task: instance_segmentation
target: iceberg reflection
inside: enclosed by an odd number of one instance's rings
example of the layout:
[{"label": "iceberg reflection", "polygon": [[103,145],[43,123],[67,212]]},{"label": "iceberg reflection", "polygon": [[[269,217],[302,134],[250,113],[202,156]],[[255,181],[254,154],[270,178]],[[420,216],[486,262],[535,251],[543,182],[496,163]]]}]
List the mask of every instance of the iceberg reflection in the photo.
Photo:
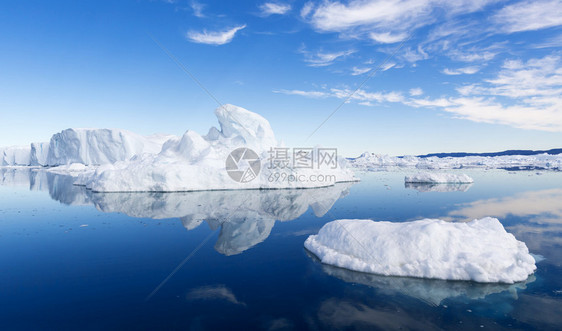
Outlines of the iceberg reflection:
[{"label": "iceberg reflection", "polygon": [[409,296],[425,302],[430,305],[435,306],[441,305],[444,300],[457,298],[474,300],[483,299],[490,294],[503,293],[508,294],[517,299],[517,290],[524,290],[528,284],[535,281],[535,276],[531,275],[528,279],[523,282],[512,284],[488,283],[479,283],[464,281],[448,281],[444,280],[385,276],[358,272],[323,264],[322,267],[324,272],[331,276],[336,277],[346,282],[366,285],[376,289],[382,293],[393,295],[399,294]]},{"label": "iceberg reflection", "polygon": [[453,192],[457,191],[466,192],[472,185],[472,183],[440,183],[436,184],[428,183],[411,183],[405,182],[405,188],[409,189],[413,189],[422,192]]},{"label": "iceberg reflection", "polygon": [[249,190],[209,191],[162,193],[149,192],[143,193],[95,193],[80,186],[73,185],[73,177],[42,171],[38,169],[8,169],[0,173],[3,185],[29,185],[30,190],[47,190],[52,199],[68,205],[93,205],[100,211],[114,213],[122,213],[132,217],[158,219],[179,218],[186,229],[191,231],[205,221],[212,230],[221,230],[214,248],[220,253],[226,255],[238,254],[265,240],[269,235],[276,221],[288,221],[298,218],[310,208],[317,217],[322,217],[330,210],[336,201],[349,193],[349,188],[355,183],[339,183],[330,187],[307,189]]}]

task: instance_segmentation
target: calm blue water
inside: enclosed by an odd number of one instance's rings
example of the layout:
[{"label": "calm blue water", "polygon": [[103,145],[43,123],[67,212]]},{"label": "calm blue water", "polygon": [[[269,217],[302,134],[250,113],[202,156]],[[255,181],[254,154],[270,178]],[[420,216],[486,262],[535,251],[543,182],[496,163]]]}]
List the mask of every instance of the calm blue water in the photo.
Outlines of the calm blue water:
[{"label": "calm blue water", "polygon": [[[68,177],[24,170],[0,169],[0,324],[0,329],[287,329],[558,329],[562,328],[562,173],[545,172],[469,171],[475,182],[471,187],[423,186],[406,188],[403,182],[404,172],[387,172],[360,174],[361,182],[324,189],[160,194],[99,194],[74,186]],[[479,284],[368,275],[322,265],[304,250],[303,244],[308,235],[316,233],[324,223],[341,218],[366,218],[399,222],[423,218],[470,219],[484,216],[498,217],[509,232],[527,244],[531,252],[544,257],[536,273],[525,282],[512,285]]]}]

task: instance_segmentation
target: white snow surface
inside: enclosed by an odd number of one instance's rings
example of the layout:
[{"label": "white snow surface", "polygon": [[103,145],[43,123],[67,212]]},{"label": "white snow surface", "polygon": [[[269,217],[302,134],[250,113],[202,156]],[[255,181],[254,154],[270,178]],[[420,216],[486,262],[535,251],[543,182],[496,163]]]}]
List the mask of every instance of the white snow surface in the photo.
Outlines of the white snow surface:
[{"label": "white snow surface", "polygon": [[[336,183],[356,180],[351,170],[345,168],[345,159],[339,158],[340,164],[334,169],[325,168],[319,169],[317,159],[314,169],[278,169],[269,167],[268,160],[272,148],[280,147],[268,121],[264,118],[243,108],[231,105],[225,105],[214,110],[220,125],[220,130],[213,126],[204,137],[189,129],[182,137],[170,139],[166,142],[159,153],[138,155],[130,160],[99,166],[94,173],[87,172],[77,178],[76,183],[98,192],[138,192],[147,191],[164,192],[229,189],[306,188],[330,186]],[[234,150],[242,147],[249,148],[257,153],[261,162],[261,170],[256,178],[248,182],[241,183],[230,178],[225,168],[225,163],[229,154]],[[275,177],[281,172],[288,176]],[[321,181],[318,177],[310,177],[322,175]]]},{"label": "white snow surface", "polygon": [[405,180],[406,183],[434,183],[436,184],[441,183],[460,184],[473,183],[473,179],[465,174],[444,173],[424,172],[413,175],[407,176],[406,175]]},{"label": "white snow surface", "polygon": [[145,153],[158,153],[162,146],[164,140],[168,140],[160,135],[152,136],[142,136],[126,130],[118,129],[66,129],[59,133],[53,135],[49,144],[45,165],[52,166],[64,165],[74,163],[80,163],[86,165],[97,165],[113,163],[130,159],[131,157]]},{"label": "white snow surface", "polygon": [[351,166],[360,170],[370,171],[385,170],[392,168],[442,169],[479,168],[490,169],[505,168],[530,167],[554,170],[562,170],[562,154],[554,155],[547,154],[529,155],[496,156],[492,157],[475,156],[457,157],[430,157],[424,158],[413,156],[407,156],[401,157],[369,153],[367,152],[356,158],[349,159]]},{"label": "white snow surface", "polygon": [[456,223],[435,219],[427,219],[401,223],[366,220],[338,220],[327,223],[322,227],[317,235],[310,236],[305,242],[305,247],[319,258],[323,263],[357,271],[389,276],[400,276],[452,280],[463,280],[487,283],[512,283],[526,280],[536,269],[535,260],[529,253],[527,246],[505,230],[498,219],[487,217],[464,223]]}]

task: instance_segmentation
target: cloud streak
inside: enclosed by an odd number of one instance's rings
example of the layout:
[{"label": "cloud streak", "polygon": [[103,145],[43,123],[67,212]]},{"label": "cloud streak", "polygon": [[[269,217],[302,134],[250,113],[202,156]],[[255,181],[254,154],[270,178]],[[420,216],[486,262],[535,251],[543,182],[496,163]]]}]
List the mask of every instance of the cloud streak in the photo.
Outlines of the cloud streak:
[{"label": "cloud streak", "polygon": [[186,35],[187,39],[193,42],[198,43],[213,45],[221,45],[226,44],[232,41],[238,31],[243,30],[246,26],[245,24],[243,25],[237,26],[229,29],[217,31],[212,31],[210,32],[205,30],[201,32],[189,31]]}]

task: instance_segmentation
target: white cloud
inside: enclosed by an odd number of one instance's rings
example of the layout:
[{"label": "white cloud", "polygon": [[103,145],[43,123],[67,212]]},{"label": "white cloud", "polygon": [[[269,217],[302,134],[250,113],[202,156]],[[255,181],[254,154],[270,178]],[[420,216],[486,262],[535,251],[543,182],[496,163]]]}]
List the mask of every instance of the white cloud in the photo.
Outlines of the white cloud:
[{"label": "white cloud", "polygon": [[456,49],[449,52],[448,55],[455,60],[465,62],[470,62],[483,61],[485,62],[493,59],[497,54],[497,52],[482,50],[472,49],[467,51],[463,51]]},{"label": "white cloud", "polygon": [[389,62],[385,63],[383,67],[382,66],[381,70],[384,71],[388,70],[396,66],[396,63],[392,62]]},{"label": "white cloud", "polygon": [[522,31],[529,31],[558,26],[562,25],[562,2],[558,0],[545,0],[541,1],[523,1],[506,6],[493,16],[492,20],[501,26],[504,31],[510,33]]},{"label": "white cloud", "polygon": [[363,68],[353,67],[352,69],[352,73],[350,73],[354,76],[359,75],[361,75],[370,71],[371,71],[371,68],[365,67],[367,68]]},{"label": "white cloud", "polygon": [[406,39],[408,34],[404,33],[392,34],[388,32],[378,33],[373,32],[369,34],[370,38],[379,43],[394,43],[402,41]]},{"label": "white cloud", "polygon": [[[483,123],[500,124],[517,128],[557,132],[562,132],[562,57],[557,55],[552,55],[541,58],[524,61],[518,60],[505,61],[501,69],[494,78],[457,88],[458,96],[444,96],[433,99],[429,97],[419,98],[424,92],[419,88],[413,88],[409,91],[410,97],[406,97],[399,91],[385,91],[369,92],[361,89],[355,92],[350,100],[367,106],[385,103],[400,103],[417,108],[421,107],[434,108],[451,113],[454,117]],[[349,89],[324,88],[320,91],[279,91],[283,93],[311,97],[333,97],[345,100],[353,91]]]},{"label": "white cloud", "polygon": [[347,3],[343,3],[339,1],[327,0],[322,2],[314,9],[309,17],[310,24],[317,30],[323,32],[347,32],[354,31],[354,34],[367,34],[372,33],[381,40],[396,40],[399,36],[423,26],[434,23],[439,15],[445,14],[448,18],[481,10],[489,3],[497,0],[481,0],[477,1],[469,0],[448,1],[438,0],[352,0]]},{"label": "white cloud", "polygon": [[302,8],[300,12],[300,16],[303,18],[306,18],[312,11],[314,7],[314,3],[310,2],[307,2]]},{"label": "white cloud", "polygon": [[261,11],[262,15],[267,16],[276,14],[281,15],[285,14],[291,10],[291,5],[287,4],[270,2],[268,2],[259,6],[259,7]]},{"label": "white cloud", "polygon": [[205,5],[200,3],[196,1],[192,1],[190,4],[194,16],[201,18],[205,17],[205,16],[202,12]]},{"label": "white cloud", "polygon": [[419,96],[423,94],[423,90],[422,89],[418,87],[419,88],[413,88],[409,90],[409,94],[412,96]]},{"label": "white cloud", "polygon": [[473,74],[479,71],[481,69],[477,66],[470,66],[468,67],[464,67],[455,69],[451,69],[445,68],[442,72],[447,75],[454,75],[469,74]]},{"label": "white cloud", "polygon": [[456,98],[450,98],[451,105],[444,108],[444,110],[455,114],[459,117],[478,122],[502,124],[518,128],[548,131],[562,131],[562,59],[558,56],[549,55],[543,58],[529,60],[525,62],[518,60],[506,61],[500,71],[495,78],[486,80],[481,83],[464,86],[457,89],[461,96]]},{"label": "white cloud", "polygon": [[244,29],[247,25],[240,25],[227,30],[215,31],[209,32],[205,30],[201,32],[189,31],[186,36],[189,40],[193,42],[206,44],[217,45],[222,45],[231,42],[234,37],[238,31]]},{"label": "white cloud", "polygon": [[283,89],[279,90],[275,90],[272,92],[277,93],[278,93],[290,95],[295,95],[313,98],[319,98],[326,97],[330,96],[330,94],[322,91],[313,91],[293,90],[288,90]]},{"label": "white cloud", "polygon": [[[402,102],[404,99],[401,93],[392,91],[390,92],[370,92],[360,89],[353,94],[350,99],[358,102],[363,105],[372,105],[372,102],[380,103],[387,102]],[[348,89],[342,89],[333,88],[320,91],[285,90],[275,90],[274,93],[281,93],[289,95],[296,95],[313,98],[330,97],[334,97],[340,99],[347,99],[354,90]]]},{"label": "white cloud", "polygon": [[355,53],[355,50],[351,50],[336,52],[323,52],[321,51],[314,53],[304,50],[299,51],[305,55],[305,62],[307,62],[309,66],[320,67],[324,66],[328,66],[334,63],[337,59],[342,58]]}]

